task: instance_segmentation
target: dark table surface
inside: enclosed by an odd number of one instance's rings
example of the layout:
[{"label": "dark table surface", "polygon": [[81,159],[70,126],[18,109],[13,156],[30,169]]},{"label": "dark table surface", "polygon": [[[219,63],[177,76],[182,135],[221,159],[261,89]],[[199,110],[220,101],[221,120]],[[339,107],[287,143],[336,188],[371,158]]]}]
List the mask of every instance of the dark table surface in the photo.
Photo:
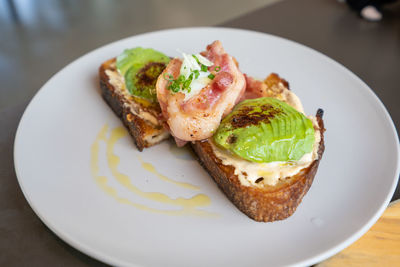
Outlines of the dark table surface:
[{"label": "dark table surface", "polygon": [[[84,3],[80,10],[72,10],[66,5],[63,19],[67,21],[65,28],[55,25],[48,26],[11,23],[0,25],[0,68],[2,89],[0,91],[0,230],[0,266],[107,266],[74,249],[62,241],[47,228],[35,214],[26,201],[18,185],[13,165],[13,141],[18,123],[27,104],[42,84],[65,65],[86,52],[112,41],[132,35],[132,30],[121,25],[135,25],[135,20],[121,7],[113,13],[108,12],[108,22],[96,20],[98,14],[93,15],[93,20],[88,19],[87,9],[91,7]],[[389,6],[384,10],[384,19],[378,23],[371,23],[361,19],[344,4],[331,0],[298,0],[285,1],[263,8],[222,24],[218,26],[248,29],[272,34],[293,40],[320,51],[347,67],[370,86],[386,106],[398,130],[400,126],[400,110],[398,103],[400,96],[400,3]],[[400,199],[400,192],[398,186],[392,199]]]}]

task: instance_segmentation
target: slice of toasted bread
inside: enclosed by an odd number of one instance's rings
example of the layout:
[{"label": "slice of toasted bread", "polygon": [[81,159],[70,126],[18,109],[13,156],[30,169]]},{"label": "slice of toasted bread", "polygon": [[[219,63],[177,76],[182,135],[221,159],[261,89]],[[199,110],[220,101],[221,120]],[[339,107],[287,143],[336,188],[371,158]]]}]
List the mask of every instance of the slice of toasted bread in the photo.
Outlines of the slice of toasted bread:
[{"label": "slice of toasted bread", "polygon": [[168,138],[170,133],[166,130],[165,130],[159,118],[161,117],[161,110],[158,103],[152,103],[144,99],[132,96],[129,93],[125,87],[122,76],[116,71],[116,58],[107,61],[102,64],[99,69],[100,85],[102,96],[118,117],[119,116],[133,138],[137,148],[141,151],[145,148],[152,146]]},{"label": "slice of toasted bread", "polygon": [[248,216],[254,220],[268,222],[278,220],[282,220],[293,214],[310,187],[312,183],[325,148],[323,134],[324,130],[324,126],[322,118],[323,112],[320,108],[316,115],[321,135],[321,138],[318,149],[318,158],[311,163],[308,167],[301,170],[296,175],[282,179],[275,186],[269,186],[259,187],[242,185],[238,177],[235,173],[234,167],[230,165],[224,165],[220,159],[215,155],[210,140],[197,141],[192,143],[192,147],[198,157],[199,162],[206,170],[225,194],[236,207]]},{"label": "slice of toasted bread", "polygon": [[[239,177],[235,174],[235,167],[231,165],[224,165],[221,160],[215,154],[210,140],[204,140],[195,142],[191,144],[193,149],[197,155],[200,163],[212,177],[217,184],[235,206],[249,217],[257,221],[271,222],[277,220],[282,220],[292,215],[309,189],[312,183],[325,148],[324,143],[324,124],[322,118],[323,112],[320,108],[317,112],[316,118],[320,134],[320,141],[317,150],[318,157],[307,167],[301,170],[295,175],[281,179],[274,186],[268,185],[261,187],[243,185],[240,181]],[[302,112],[303,108],[297,96],[291,93],[288,82],[273,72],[261,83],[255,86],[249,83],[245,93],[244,99],[266,96],[274,97],[286,102]],[[247,81],[250,83],[254,82],[254,79],[247,77]]]}]

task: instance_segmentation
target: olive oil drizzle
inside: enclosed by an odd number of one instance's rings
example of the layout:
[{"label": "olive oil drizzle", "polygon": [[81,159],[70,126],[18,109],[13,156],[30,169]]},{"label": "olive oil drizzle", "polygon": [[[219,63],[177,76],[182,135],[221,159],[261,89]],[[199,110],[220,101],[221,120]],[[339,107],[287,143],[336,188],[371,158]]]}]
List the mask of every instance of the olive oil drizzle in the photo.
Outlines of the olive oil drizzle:
[{"label": "olive oil drizzle", "polygon": [[176,185],[182,187],[187,188],[193,190],[197,190],[201,189],[199,187],[188,183],[175,181],[176,180],[171,179],[157,171],[157,169],[150,163],[143,161],[143,160],[139,155],[138,158],[142,165],[142,168],[146,170],[151,173],[155,174],[159,179]]},{"label": "olive oil drizzle", "polygon": [[[132,184],[128,176],[118,171],[118,167],[120,159],[114,152],[114,147],[118,140],[128,135],[126,129],[122,127],[118,127],[112,130],[109,138],[106,137],[109,127],[106,123],[98,134],[91,148],[91,167],[92,175],[98,185],[106,194],[111,196],[120,203],[126,204],[145,211],[160,213],[171,215],[183,215],[206,216],[215,216],[216,214],[202,210],[196,209],[199,207],[204,207],[210,205],[211,202],[209,197],[203,194],[198,194],[190,198],[185,198],[179,197],[174,199],[160,192],[146,192],[141,190]],[[145,205],[133,202],[129,199],[118,196],[117,190],[108,184],[108,177],[99,175],[99,149],[101,140],[106,143],[106,156],[108,166],[114,178],[123,186],[135,194],[143,198],[157,202],[180,207],[180,209],[167,210],[151,208]],[[162,175],[165,179],[161,179],[169,182],[173,181],[179,184],[179,182],[172,180],[157,172],[152,165],[144,165],[159,177]],[[195,186],[188,184],[193,187],[183,186],[192,189],[199,189]]]}]

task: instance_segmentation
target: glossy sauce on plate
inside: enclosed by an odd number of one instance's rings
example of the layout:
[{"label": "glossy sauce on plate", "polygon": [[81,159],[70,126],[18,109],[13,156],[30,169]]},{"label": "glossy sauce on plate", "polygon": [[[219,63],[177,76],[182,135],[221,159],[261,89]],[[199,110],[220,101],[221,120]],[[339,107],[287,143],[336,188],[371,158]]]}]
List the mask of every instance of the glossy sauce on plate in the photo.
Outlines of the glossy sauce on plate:
[{"label": "glossy sauce on plate", "polygon": [[[114,147],[117,142],[128,134],[125,128],[119,127],[112,129],[109,138],[107,138],[107,133],[110,129],[106,123],[98,134],[91,147],[91,172],[97,184],[105,193],[121,203],[130,205],[142,210],[146,211],[171,215],[184,215],[207,216],[213,216],[215,214],[196,208],[209,206],[211,202],[210,198],[204,194],[198,194],[190,198],[186,198],[180,197],[176,198],[172,198],[165,194],[160,192],[146,192],[141,190],[132,183],[130,177],[118,170],[118,166],[121,160],[119,156],[114,153]],[[99,163],[100,141],[106,142],[106,154],[107,164],[111,172],[113,177],[117,180],[119,184],[138,196],[152,201],[180,207],[180,209],[166,210],[152,208],[143,204],[136,203],[126,198],[120,197],[117,190],[108,184],[109,177],[99,175],[100,168]],[[143,169],[154,174],[163,181],[171,183],[192,190],[199,190],[197,186],[187,183],[175,181],[158,172],[154,166],[150,163],[145,162],[139,157]]]}]

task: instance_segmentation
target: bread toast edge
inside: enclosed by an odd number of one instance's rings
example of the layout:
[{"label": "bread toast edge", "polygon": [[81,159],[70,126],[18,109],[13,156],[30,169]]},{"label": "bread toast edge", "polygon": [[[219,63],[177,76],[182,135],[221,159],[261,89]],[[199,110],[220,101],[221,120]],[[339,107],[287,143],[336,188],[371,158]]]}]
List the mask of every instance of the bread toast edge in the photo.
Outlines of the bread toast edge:
[{"label": "bread toast edge", "polygon": [[[107,74],[106,75],[106,70],[113,61],[115,61],[115,58],[105,61],[99,68],[99,82],[102,96],[105,101],[110,107],[114,112],[121,120],[128,131],[133,138],[134,142],[140,152],[145,148],[147,148],[157,144],[166,139],[169,135],[165,129],[157,129],[138,116],[132,113],[128,107],[124,107],[123,97],[116,93],[113,85],[109,82],[109,78]],[[160,140],[153,143],[151,143],[146,140],[146,136],[150,136],[153,137],[159,137]]]},{"label": "bread toast edge", "polygon": [[303,169],[296,175],[287,178],[281,183],[276,186],[271,186],[264,188],[245,186],[241,184],[238,177],[234,173],[234,167],[223,165],[220,159],[216,157],[208,140],[198,141],[191,143],[192,148],[197,156],[199,162],[210,175],[222,191],[237,208],[253,220],[263,222],[269,222],[286,219],[294,213],[311,186],[315,176],[321,159],[325,150],[324,133],[323,111],[319,109],[316,116],[321,134],[321,138],[318,150],[318,159],[314,160],[309,167]]}]

